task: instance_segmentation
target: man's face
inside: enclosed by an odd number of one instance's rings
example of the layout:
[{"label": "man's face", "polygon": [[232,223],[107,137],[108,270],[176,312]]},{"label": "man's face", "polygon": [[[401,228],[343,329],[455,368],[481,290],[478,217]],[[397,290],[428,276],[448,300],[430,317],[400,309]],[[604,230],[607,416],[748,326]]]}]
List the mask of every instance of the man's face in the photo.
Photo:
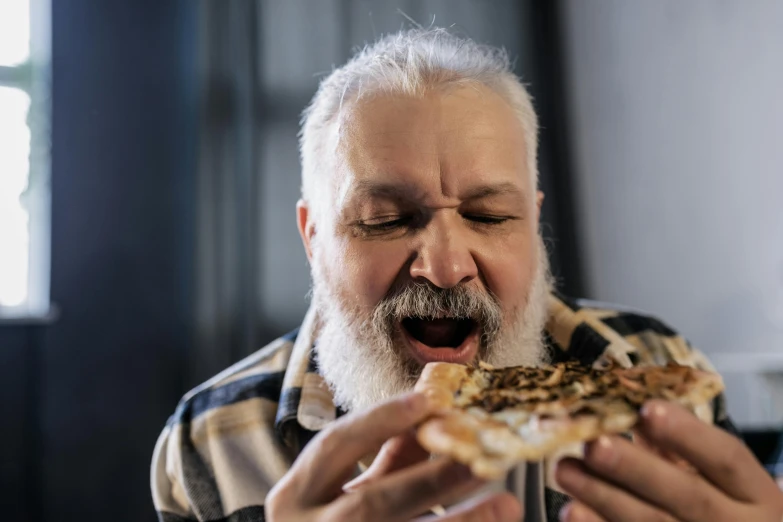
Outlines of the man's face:
[{"label": "man's face", "polygon": [[[305,206],[300,209],[300,228],[311,256],[315,300],[324,322],[317,350],[322,373],[336,390],[336,399],[350,408],[368,405],[410,385],[423,364],[432,361],[469,363],[479,358],[495,362],[536,363],[542,359],[540,338],[547,292],[547,267],[538,232],[539,199],[528,166],[522,127],[507,102],[486,87],[470,85],[430,93],[423,98],[376,95],[345,108],[338,122],[334,171],[328,187],[331,196],[317,222]],[[339,383],[345,379],[380,381],[365,386]],[[384,367],[381,374],[368,367]]]}]

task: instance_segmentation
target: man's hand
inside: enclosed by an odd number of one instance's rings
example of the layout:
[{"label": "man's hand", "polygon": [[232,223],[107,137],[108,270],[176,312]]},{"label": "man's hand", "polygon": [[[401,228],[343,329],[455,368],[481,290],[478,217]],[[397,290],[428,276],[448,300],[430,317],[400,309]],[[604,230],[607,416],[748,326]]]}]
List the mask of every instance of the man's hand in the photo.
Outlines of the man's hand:
[{"label": "man's hand", "polygon": [[[764,522],[781,522],[783,515],[783,495],[774,482],[742,442],[719,428],[706,424],[678,405],[653,400],[642,411],[641,435],[662,451],[657,454],[619,437],[603,437],[587,446],[584,462],[566,458],[558,464],[556,475],[558,484],[576,499],[561,511],[561,520],[586,522],[645,521],[731,522],[743,521]],[[661,454],[675,455],[693,466],[690,470],[661,457]]]},{"label": "man's hand", "polygon": [[356,478],[343,486],[343,491],[353,491],[365,486],[391,473],[429,460],[430,456],[429,452],[420,446],[415,436],[415,430],[411,429],[386,441],[368,469]]},{"label": "man's hand", "polygon": [[[406,521],[424,513],[431,507],[475,490],[481,483],[472,477],[468,469],[445,459],[421,461],[420,455],[402,456],[399,450],[406,445],[405,433],[433,412],[424,395],[411,394],[388,401],[365,412],[345,416],[317,435],[303,451],[290,470],[268,495],[265,506],[266,518],[271,522],[344,521]],[[465,506],[439,519],[445,522],[478,521],[517,521],[521,519],[521,507],[509,493],[487,497],[476,503]],[[393,439],[378,456],[382,459],[374,469],[371,479],[354,484],[354,489],[344,494],[343,487],[352,474],[359,459],[381,447],[388,439]]]}]

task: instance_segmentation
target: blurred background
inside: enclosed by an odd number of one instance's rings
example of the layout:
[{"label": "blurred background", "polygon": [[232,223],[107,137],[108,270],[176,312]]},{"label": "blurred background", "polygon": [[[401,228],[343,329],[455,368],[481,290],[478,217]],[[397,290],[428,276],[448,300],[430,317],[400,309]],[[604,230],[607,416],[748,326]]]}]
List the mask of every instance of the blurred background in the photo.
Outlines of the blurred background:
[{"label": "blurred background", "polygon": [[725,1],[519,0],[142,0],[115,2],[80,0],[0,0],[0,512],[7,521],[154,520],[147,479],[151,453],[158,434],[183,392],[298,324],[307,305],[308,269],[293,218],[299,191],[298,118],[323,75],[344,62],[356,47],[414,22],[445,26],[479,41],[505,47],[534,96],[542,124],[540,163],[543,190],[547,193],[543,218],[556,274],[565,293],[633,306],[663,318],[709,355],[727,381],[730,412],[761,460],[771,460],[783,417],[783,95],[783,2],[776,0]]}]

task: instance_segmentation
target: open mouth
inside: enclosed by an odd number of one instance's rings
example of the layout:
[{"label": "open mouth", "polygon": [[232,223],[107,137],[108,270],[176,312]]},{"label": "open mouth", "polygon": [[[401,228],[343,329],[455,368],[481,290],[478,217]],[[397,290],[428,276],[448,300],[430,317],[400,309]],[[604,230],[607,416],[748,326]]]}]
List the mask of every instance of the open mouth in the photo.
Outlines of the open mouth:
[{"label": "open mouth", "polygon": [[402,321],[402,325],[405,329],[413,338],[427,346],[434,348],[443,347],[456,348],[460,346],[475,327],[475,322],[470,319],[459,319],[445,318],[431,319],[407,318]]},{"label": "open mouth", "polygon": [[472,319],[452,318],[431,318],[427,319],[410,317],[401,320],[401,329],[416,359],[423,363],[437,361],[468,363],[473,359],[478,349],[478,323]]}]

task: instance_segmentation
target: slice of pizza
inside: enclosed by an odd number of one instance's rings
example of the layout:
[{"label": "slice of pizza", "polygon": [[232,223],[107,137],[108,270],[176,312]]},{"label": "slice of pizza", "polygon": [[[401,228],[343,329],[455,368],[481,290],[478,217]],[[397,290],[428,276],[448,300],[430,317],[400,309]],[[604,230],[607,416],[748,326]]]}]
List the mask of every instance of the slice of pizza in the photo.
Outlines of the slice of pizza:
[{"label": "slice of pizza", "polygon": [[487,479],[498,479],[519,462],[540,460],[553,454],[566,445],[595,439],[601,435],[628,432],[637,421],[640,408],[649,399],[663,399],[673,401],[692,409],[709,402],[724,389],[720,375],[673,363],[663,366],[611,367],[603,369],[582,366],[575,362],[559,363],[551,366],[494,368],[482,363],[477,367],[435,362],[426,365],[414,389],[430,396],[440,407],[441,413],[427,420],[418,428],[417,437],[421,445],[432,453],[450,457],[470,467],[475,475]]}]

